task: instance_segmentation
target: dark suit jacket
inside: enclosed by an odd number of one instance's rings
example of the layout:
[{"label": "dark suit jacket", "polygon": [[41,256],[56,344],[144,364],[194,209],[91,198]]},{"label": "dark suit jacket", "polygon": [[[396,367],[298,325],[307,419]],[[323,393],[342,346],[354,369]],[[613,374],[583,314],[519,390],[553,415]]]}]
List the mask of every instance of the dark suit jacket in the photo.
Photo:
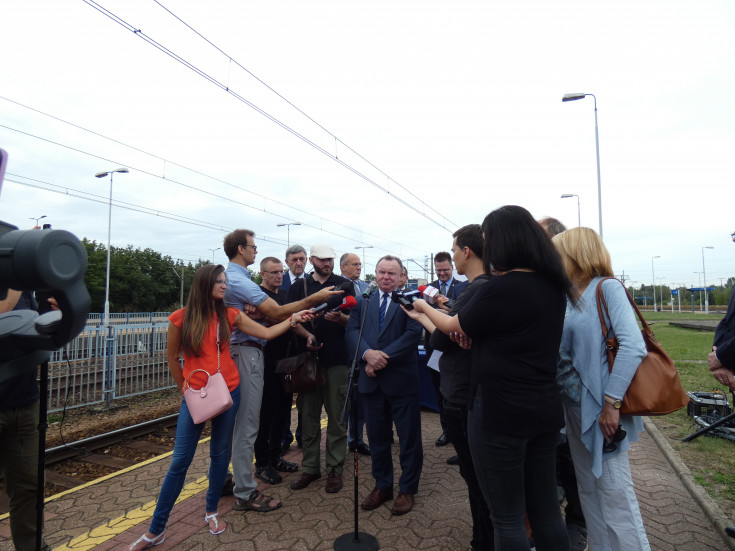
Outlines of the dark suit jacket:
[{"label": "dark suit jacket", "polygon": [[[460,293],[467,285],[468,281],[459,281],[453,277],[451,284],[446,294],[447,298],[454,300],[456,300]],[[441,281],[436,279],[434,282],[430,283],[430,285],[440,290]]]},{"label": "dark suit jacket", "polygon": [[[398,396],[419,393],[419,379],[417,362],[418,356],[417,350],[422,328],[420,324],[407,316],[395,302],[390,301],[381,331],[379,331],[379,292],[375,291],[371,295],[358,354],[360,361],[359,392],[370,393],[380,389],[384,394]],[[353,358],[357,344],[363,309],[367,303],[361,296],[352,311],[345,332],[349,356]],[[376,377],[368,377],[365,372],[365,363],[361,358],[368,349],[381,350],[390,357],[385,368],[377,372]]]},{"label": "dark suit jacket", "polygon": [[716,356],[723,365],[730,370],[735,371],[735,289],[731,295],[725,317],[719,323],[716,330],[713,345],[717,347]]},{"label": "dark suit jacket", "polygon": [[[292,284],[291,283],[290,275],[288,270],[284,274],[282,285],[278,288],[282,289],[288,294]],[[300,276],[301,278],[305,277],[305,273]]]}]

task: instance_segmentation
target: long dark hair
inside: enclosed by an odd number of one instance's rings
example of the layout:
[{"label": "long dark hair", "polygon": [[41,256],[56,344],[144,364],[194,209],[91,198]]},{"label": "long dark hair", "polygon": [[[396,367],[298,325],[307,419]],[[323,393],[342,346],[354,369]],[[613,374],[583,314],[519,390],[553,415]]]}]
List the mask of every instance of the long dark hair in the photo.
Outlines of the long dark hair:
[{"label": "long dark hair", "polygon": [[572,290],[572,284],[564,268],[560,255],[540,225],[525,208],[514,205],[507,205],[494,210],[485,217],[482,228],[484,234],[483,263],[487,274],[491,274],[493,270],[503,272],[518,268],[530,269],[543,275],[563,291],[572,303],[576,304],[576,296]]},{"label": "long dark hair", "polygon": [[195,274],[186,306],[182,328],[181,351],[184,355],[193,356],[200,356],[202,352],[202,344],[212,319],[216,315],[218,322],[218,332],[220,340],[220,350],[224,350],[230,338],[230,327],[224,302],[220,299],[215,300],[212,296],[213,289],[217,279],[225,270],[223,265],[210,265],[201,266]]}]

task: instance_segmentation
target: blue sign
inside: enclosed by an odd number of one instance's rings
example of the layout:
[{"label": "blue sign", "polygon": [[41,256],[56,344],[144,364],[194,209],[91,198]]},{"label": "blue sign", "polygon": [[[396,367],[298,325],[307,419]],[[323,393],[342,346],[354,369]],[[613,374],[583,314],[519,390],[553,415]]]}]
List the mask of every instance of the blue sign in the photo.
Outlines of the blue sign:
[{"label": "blue sign", "polygon": [[671,295],[673,296],[677,296],[679,295],[679,291],[678,289],[675,289],[671,290]]}]

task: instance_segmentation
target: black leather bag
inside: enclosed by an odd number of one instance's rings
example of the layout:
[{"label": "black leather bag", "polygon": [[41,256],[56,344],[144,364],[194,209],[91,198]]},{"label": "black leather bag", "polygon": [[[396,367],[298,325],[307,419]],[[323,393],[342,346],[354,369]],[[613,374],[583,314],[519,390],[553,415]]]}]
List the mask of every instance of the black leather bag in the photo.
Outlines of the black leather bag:
[{"label": "black leather bag", "polygon": [[307,393],[323,385],[325,381],[324,372],[317,355],[316,351],[307,351],[295,356],[285,358],[277,362],[276,367],[276,373],[281,380],[284,392],[289,393]]}]

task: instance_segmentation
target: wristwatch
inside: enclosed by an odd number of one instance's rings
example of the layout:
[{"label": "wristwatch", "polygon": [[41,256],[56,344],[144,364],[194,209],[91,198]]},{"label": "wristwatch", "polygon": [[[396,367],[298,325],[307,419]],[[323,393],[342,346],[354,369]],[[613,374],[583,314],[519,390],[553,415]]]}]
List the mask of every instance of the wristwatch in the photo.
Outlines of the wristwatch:
[{"label": "wristwatch", "polygon": [[620,399],[616,399],[611,397],[605,394],[604,398],[605,402],[609,404],[614,408],[616,409],[620,409],[622,404],[622,402]]}]

